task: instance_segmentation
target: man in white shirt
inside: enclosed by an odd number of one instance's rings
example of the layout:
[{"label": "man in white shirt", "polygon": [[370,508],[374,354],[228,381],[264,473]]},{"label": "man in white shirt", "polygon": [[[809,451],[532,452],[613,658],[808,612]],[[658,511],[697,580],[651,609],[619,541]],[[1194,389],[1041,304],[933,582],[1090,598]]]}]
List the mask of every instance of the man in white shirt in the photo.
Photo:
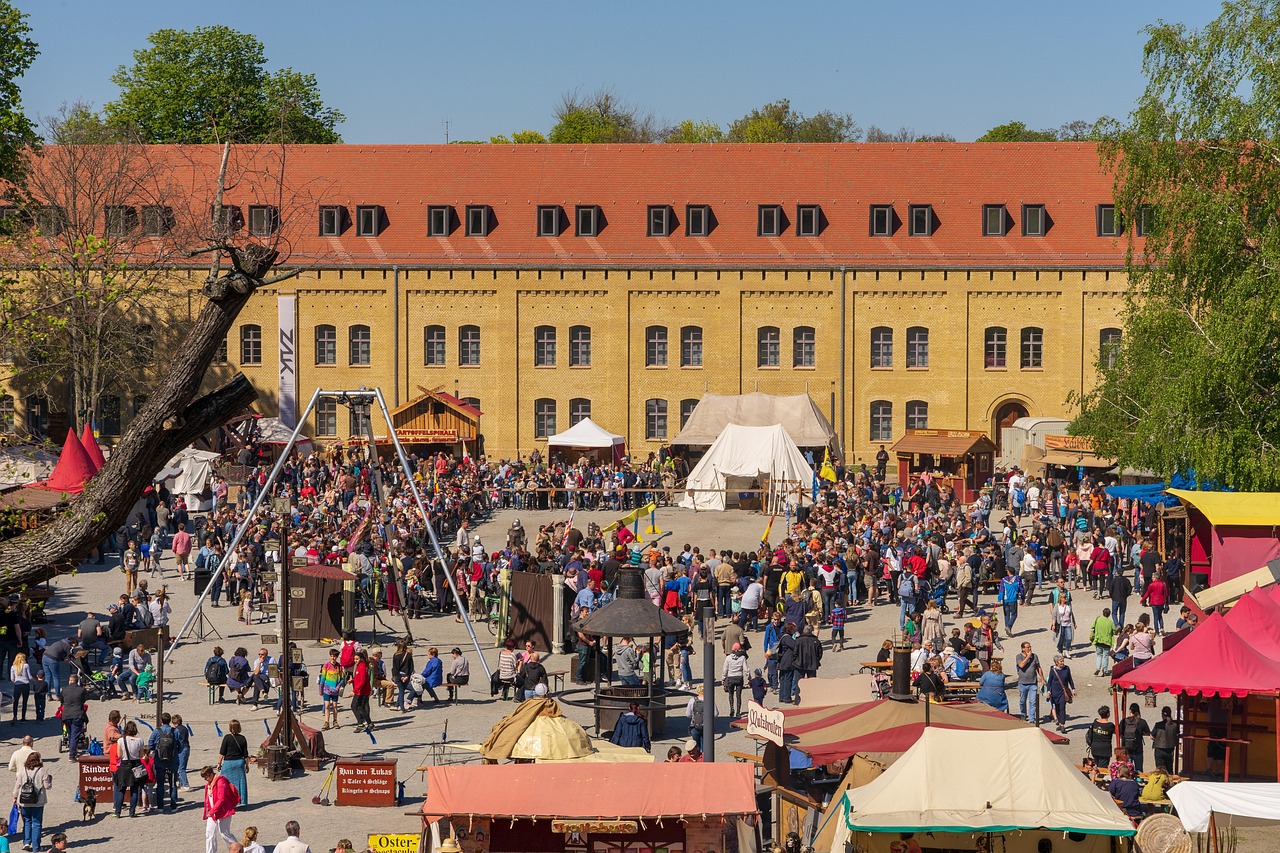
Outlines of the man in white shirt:
[{"label": "man in white shirt", "polygon": [[300,826],[297,821],[290,820],[286,823],[285,828],[287,836],[285,840],[277,844],[274,849],[275,853],[311,853],[309,846],[299,838]]},{"label": "man in white shirt", "polygon": [[24,768],[27,757],[34,751],[34,741],[32,736],[28,735],[22,739],[22,744],[13,754],[9,763],[9,770],[14,773],[18,773],[20,769]]}]

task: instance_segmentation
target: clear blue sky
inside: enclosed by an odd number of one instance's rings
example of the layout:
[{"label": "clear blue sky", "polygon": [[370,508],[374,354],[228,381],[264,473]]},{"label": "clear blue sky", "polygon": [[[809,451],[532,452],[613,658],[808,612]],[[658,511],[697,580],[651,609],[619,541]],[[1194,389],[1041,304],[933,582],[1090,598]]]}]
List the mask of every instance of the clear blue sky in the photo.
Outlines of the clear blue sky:
[{"label": "clear blue sky", "polygon": [[260,37],[272,69],[285,66],[316,74],[324,99],[348,117],[340,130],[347,143],[434,143],[444,141],[443,120],[450,120],[452,139],[479,139],[524,128],[549,129],[551,112],[565,90],[605,87],[671,123],[691,117],[725,124],[759,105],[785,96],[804,114],[826,109],[851,113],[861,125],[947,133],[969,141],[994,125],[1017,118],[1038,129],[1102,115],[1126,116],[1141,88],[1142,27],[1158,18],[1199,27],[1219,13],[1219,4],[1203,0],[1027,2],[730,2],[616,2],[544,2],[384,0],[14,0],[29,18],[42,53],[23,81],[24,106],[31,115],[50,115],[63,103],[82,100],[100,107],[118,94],[109,78],[156,29],[222,24]]}]

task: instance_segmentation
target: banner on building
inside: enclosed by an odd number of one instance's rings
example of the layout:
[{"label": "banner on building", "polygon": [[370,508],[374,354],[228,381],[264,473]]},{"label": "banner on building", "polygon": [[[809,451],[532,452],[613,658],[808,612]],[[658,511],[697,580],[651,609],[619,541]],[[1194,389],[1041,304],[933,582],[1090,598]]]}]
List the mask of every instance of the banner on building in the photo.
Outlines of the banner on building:
[{"label": "banner on building", "polygon": [[278,391],[279,419],[285,427],[293,429],[297,424],[296,375],[296,349],[295,296],[278,296],[278,324],[279,380]]}]

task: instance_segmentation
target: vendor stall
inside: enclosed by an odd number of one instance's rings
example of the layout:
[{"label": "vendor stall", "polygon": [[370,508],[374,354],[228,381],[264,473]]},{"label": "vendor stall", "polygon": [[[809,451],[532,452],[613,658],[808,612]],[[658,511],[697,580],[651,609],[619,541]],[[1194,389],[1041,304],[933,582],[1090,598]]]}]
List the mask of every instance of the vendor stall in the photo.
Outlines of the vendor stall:
[{"label": "vendor stall", "polygon": [[549,455],[559,454],[574,465],[584,456],[594,459],[603,464],[622,465],[626,455],[625,437],[610,432],[601,427],[588,417],[571,426],[568,430],[551,436],[547,442]]},{"label": "vendor stall", "polygon": [[628,764],[624,769],[612,764],[518,764],[427,767],[427,797],[422,807],[424,853],[436,850],[444,839],[452,837],[463,853],[527,853],[531,851],[579,851],[583,853],[679,853],[714,850],[729,853],[753,853],[758,849],[756,827],[758,820],[753,776],[749,767],[741,764],[688,763]]},{"label": "vendor stall", "polygon": [[1280,493],[1198,491],[1170,488],[1167,493],[1181,501],[1187,510],[1189,529],[1187,560],[1190,573],[1208,573],[1210,587],[1253,571],[1280,556]]},{"label": "vendor stall", "polygon": [[1095,474],[1115,468],[1115,460],[1103,458],[1096,453],[1091,439],[1087,437],[1066,435],[1045,435],[1044,440],[1045,454],[1036,461],[1051,469],[1046,472],[1056,480],[1064,480],[1070,483],[1077,483],[1086,474]]},{"label": "vendor stall", "polygon": [[[416,449],[431,451],[445,450],[458,457],[467,454],[477,456],[481,454],[479,424],[482,412],[474,406],[440,389],[428,389],[420,387],[421,395],[392,410],[391,417],[396,433],[402,443]],[[384,436],[375,436],[378,445],[390,440]]]},{"label": "vendor stall", "polygon": [[984,431],[972,430],[950,430],[908,429],[905,434],[892,448],[897,457],[898,467],[898,480],[905,490],[912,481],[928,474],[936,484],[950,486],[959,500],[966,503],[976,500],[981,488],[992,475],[996,446]]}]

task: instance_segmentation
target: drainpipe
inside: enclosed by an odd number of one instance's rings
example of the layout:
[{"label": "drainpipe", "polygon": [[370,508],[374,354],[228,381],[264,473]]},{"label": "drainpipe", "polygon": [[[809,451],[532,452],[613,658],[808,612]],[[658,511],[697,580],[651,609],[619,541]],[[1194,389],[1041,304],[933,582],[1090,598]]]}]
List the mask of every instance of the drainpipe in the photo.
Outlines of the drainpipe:
[{"label": "drainpipe", "polygon": [[[399,277],[399,265],[393,265],[393,397],[393,407],[398,407],[400,403],[399,369],[400,363],[400,337],[399,316],[400,300]],[[406,379],[407,377],[407,361],[406,363]]]},{"label": "drainpipe", "polygon": [[[847,269],[843,264],[840,268],[840,361],[839,374],[840,378],[839,397],[839,433],[841,441],[841,452],[842,456],[847,452],[848,438],[846,431],[846,393],[847,371],[846,367],[847,353],[846,302],[847,298],[846,283],[846,275]],[[844,462],[848,468],[848,459]]]}]

